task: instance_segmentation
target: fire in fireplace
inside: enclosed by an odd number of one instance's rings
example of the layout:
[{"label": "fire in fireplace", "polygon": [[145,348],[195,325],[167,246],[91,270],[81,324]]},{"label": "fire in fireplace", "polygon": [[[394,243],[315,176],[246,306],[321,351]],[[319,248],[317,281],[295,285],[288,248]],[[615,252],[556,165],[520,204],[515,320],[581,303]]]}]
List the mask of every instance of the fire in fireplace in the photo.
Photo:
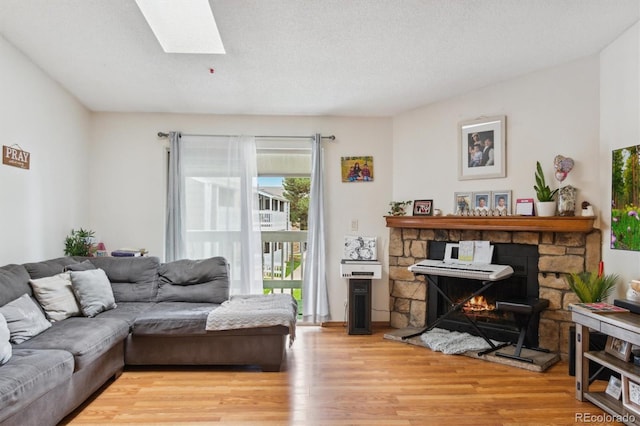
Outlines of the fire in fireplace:
[{"label": "fire in fireplace", "polygon": [[[478,295],[473,297],[462,306],[462,311],[467,314],[474,314],[491,313],[496,309],[494,304],[489,303],[486,298],[482,295]],[[459,300],[464,300],[463,298]],[[453,302],[458,302],[457,300]]]},{"label": "fire in fireplace", "polygon": [[[461,331],[475,334],[468,321],[460,316],[464,315],[471,316],[481,329],[492,339],[500,341],[517,341],[519,330],[512,313],[496,310],[496,301],[515,301],[538,297],[539,292],[538,275],[538,246],[519,244],[494,244],[494,251],[492,263],[512,266],[514,273],[510,278],[495,283],[483,293],[467,302],[460,311],[452,314],[439,323],[438,327],[456,331]],[[482,281],[454,277],[432,276],[440,288],[454,303],[464,300],[482,285]],[[427,325],[429,326],[450,309],[449,303],[439,295],[434,286],[428,285],[428,300]],[[443,259],[446,242],[440,241],[429,241],[429,259]],[[538,345],[538,318],[535,318],[527,332],[528,340],[524,344],[534,347]]]}]

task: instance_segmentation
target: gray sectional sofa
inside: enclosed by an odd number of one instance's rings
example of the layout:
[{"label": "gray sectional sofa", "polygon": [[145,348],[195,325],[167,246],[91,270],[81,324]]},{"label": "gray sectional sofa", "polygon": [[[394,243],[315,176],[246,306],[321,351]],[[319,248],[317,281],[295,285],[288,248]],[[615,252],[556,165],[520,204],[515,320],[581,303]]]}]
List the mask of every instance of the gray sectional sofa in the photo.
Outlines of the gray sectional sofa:
[{"label": "gray sectional sofa", "polygon": [[[10,355],[0,367],[0,425],[39,425],[56,424],[80,405],[111,378],[119,376],[126,365],[258,365],[265,371],[280,371],[285,359],[287,337],[291,328],[281,325],[214,331],[206,331],[205,324],[209,313],[229,298],[228,266],[225,259],[219,257],[197,261],[184,260],[162,264],[154,257],[117,258],[111,257],[81,258],[64,257],[41,262],[0,267],[0,320],[5,317],[12,339],[8,347]],[[50,288],[61,289],[57,280],[70,280],[78,308],[67,305],[68,297],[62,297]],[[102,273],[106,274],[111,291],[101,294],[104,288],[91,281],[96,277],[98,283],[104,284]],[[23,326],[22,321],[25,317],[34,323]],[[28,312],[35,305],[39,312]]]}]

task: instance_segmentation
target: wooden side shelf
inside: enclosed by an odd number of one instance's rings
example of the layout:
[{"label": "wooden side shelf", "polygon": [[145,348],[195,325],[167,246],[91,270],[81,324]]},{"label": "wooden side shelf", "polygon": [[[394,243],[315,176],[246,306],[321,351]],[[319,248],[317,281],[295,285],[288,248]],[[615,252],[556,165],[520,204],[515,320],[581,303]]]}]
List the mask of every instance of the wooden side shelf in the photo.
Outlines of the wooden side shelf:
[{"label": "wooden side shelf", "polygon": [[466,217],[449,215],[451,216],[385,216],[387,227],[396,228],[441,229],[484,230],[507,231],[565,232],[589,233],[594,229],[595,216],[585,216],[563,217],[558,216],[550,217],[527,216],[487,217]]},{"label": "wooden side shelf", "polygon": [[[640,343],[640,315],[632,313],[602,313],[571,310],[572,318],[576,326],[576,350],[575,355],[576,399],[580,401],[589,401],[627,425],[640,425],[640,412],[636,403],[632,401],[629,395],[630,383],[640,384],[640,367],[616,357],[604,351],[588,351],[590,330],[594,329],[608,335],[625,341],[630,345]],[[619,374],[622,381],[622,400],[612,397],[605,392],[595,392],[590,390],[592,370],[591,372],[590,360]]]}]

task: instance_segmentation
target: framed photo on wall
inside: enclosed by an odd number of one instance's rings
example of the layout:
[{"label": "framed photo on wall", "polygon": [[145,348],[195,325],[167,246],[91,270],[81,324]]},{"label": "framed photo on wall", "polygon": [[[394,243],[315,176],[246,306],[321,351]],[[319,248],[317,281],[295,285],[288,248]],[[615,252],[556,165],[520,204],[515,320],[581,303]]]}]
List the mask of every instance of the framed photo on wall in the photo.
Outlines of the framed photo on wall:
[{"label": "framed photo on wall", "polygon": [[453,207],[454,214],[464,214],[472,210],[472,194],[469,192],[455,192],[454,195],[454,209]]},{"label": "framed photo on wall", "polygon": [[458,180],[497,178],[506,177],[506,116],[496,116],[461,122],[459,126],[459,139]]},{"label": "framed photo on wall", "polygon": [[492,191],[491,195],[493,210],[497,211],[501,215],[511,215],[511,205],[512,201],[511,196],[511,190],[504,190],[502,191]]},{"label": "framed photo on wall", "polygon": [[342,182],[372,182],[374,178],[373,156],[353,156],[351,157],[341,157],[341,170]]},{"label": "framed photo on wall", "polygon": [[640,208],[638,201],[640,190],[640,181],[632,171],[640,169],[640,144],[616,150],[612,151],[612,183],[611,216],[611,249],[640,251],[640,221],[638,215]]},{"label": "framed photo on wall", "polygon": [[413,204],[413,216],[429,216],[433,215],[433,210],[432,208],[433,200],[415,200]]}]

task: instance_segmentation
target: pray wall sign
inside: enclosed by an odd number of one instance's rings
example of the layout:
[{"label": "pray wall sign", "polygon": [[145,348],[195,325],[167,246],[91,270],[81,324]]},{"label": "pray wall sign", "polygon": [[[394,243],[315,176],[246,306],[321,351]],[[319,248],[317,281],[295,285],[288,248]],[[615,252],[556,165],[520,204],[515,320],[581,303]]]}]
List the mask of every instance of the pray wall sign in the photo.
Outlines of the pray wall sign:
[{"label": "pray wall sign", "polygon": [[30,153],[14,146],[3,146],[2,160],[3,164],[19,168],[26,169],[30,169]]}]

